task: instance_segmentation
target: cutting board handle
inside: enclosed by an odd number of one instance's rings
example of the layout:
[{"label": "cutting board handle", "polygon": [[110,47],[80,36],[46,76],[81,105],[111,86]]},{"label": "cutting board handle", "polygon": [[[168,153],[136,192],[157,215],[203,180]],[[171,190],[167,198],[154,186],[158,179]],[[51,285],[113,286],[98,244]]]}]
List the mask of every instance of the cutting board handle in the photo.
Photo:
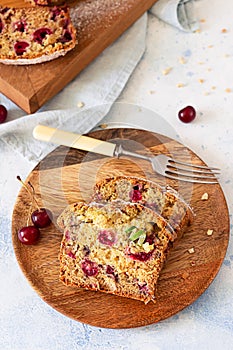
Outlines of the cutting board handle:
[{"label": "cutting board handle", "polygon": [[33,129],[33,134],[34,138],[38,140],[52,143],[65,146],[82,150],[86,151],[100,154],[111,157],[114,156],[114,153],[116,145],[112,143],[96,139],[78,134],[42,125],[38,125]]}]

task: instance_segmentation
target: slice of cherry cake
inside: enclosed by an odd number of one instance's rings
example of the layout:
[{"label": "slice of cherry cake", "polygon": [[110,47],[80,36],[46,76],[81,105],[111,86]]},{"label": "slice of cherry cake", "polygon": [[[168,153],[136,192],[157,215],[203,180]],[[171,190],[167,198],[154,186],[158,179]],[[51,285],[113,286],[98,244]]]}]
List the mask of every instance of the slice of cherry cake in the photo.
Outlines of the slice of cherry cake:
[{"label": "slice of cherry cake", "polygon": [[71,21],[68,8],[62,8],[56,7],[50,8],[46,7],[20,8],[16,8],[0,7],[0,62],[7,64],[33,64],[48,61],[64,55],[76,46],[76,31]]},{"label": "slice of cherry cake", "polygon": [[167,222],[159,215],[152,210],[141,205],[120,201],[113,203],[109,203],[105,205],[96,203],[76,203],[65,209],[58,219],[58,224],[64,231],[60,253],[60,279],[67,285],[74,285],[81,288],[109,293],[121,296],[140,300],[146,303],[155,300],[155,294],[156,284],[167,255],[169,248],[176,237],[176,234]]},{"label": "slice of cherry cake", "polygon": [[141,204],[155,211],[166,219],[176,232],[180,239],[185,229],[193,220],[193,213],[190,207],[175,190],[169,187],[162,187],[154,182],[135,177],[118,176],[116,177],[108,178],[101,181],[96,184],[94,190],[94,194],[92,200],[98,202],[109,202],[120,199],[129,202]]}]

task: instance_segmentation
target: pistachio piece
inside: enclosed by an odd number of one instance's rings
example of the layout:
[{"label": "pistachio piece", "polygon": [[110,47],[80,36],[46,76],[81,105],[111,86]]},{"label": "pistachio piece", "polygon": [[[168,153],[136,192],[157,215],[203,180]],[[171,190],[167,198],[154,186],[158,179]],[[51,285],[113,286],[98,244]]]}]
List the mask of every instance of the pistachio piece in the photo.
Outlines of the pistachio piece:
[{"label": "pistachio piece", "polygon": [[145,232],[142,234],[141,234],[138,240],[137,244],[140,246],[142,246],[145,241],[145,240],[147,236]]},{"label": "pistachio piece", "polygon": [[130,240],[134,241],[138,239],[141,235],[145,233],[143,230],[139,230],[135,232],[132,232],[129,238]]},{"label": "pistachio piece", "polygon": [[131,232],[135,229],[136,229],[136,226],[132,226],[125,230],[126,233],[130,233]]}]

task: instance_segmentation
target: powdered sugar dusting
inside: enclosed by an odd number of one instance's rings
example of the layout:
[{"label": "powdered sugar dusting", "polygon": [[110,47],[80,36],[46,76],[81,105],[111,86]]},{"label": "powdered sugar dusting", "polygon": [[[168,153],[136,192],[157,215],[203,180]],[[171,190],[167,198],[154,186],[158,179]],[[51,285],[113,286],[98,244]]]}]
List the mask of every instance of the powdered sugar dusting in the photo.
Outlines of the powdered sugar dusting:
[{"label": "powdered sugar dusting", "polygon": [[91,39],[96,36],[96,33],[110,26],[133,8],[137,0],[128,0],[127,2],[124,0],[95,0],[89,1],[81,0],[75,6],[70,9],[70,13],[73,23],[77,30],[78,39],[82,38],[84,40]]}]

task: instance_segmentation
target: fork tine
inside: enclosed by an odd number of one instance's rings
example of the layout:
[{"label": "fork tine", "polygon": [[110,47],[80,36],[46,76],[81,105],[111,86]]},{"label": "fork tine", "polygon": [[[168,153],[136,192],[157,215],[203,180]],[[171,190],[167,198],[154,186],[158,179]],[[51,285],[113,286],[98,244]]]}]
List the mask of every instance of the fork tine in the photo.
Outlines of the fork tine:
[{"label": "fork tine", "polygon": [[190,172],[189,173],[180,171],[172,171],[168,169],[169,170],[165,170],[165,173],[168,174],[179,176],[183,176],[189,178],[205,179],[209,180],[210,179],[215,180],[216,178],[214,174],[209,173],[209,175],[205,175],[205,174],[203,175],[197,174]]},{"label": "fork tine", "polygon": [[196,174],[208,175],[219,175],[220,173],[220,169],[218,170],[211,170],[205,167],[206,168],[199,168],[198,166],[196,170],[195,168],[188,166],[187,168],[185,167],[173,165],[170,165],[170,163],[168,163],[167,166],[168,169],[180,171],[180,170],[189,174],[189,173]]},{"label": "fork tine", "polygon": [[202,177],[197,178],[189,177],[190,178],[183,176],[174,176],[166,171],[165,174],[166,177],[174,180],[178,180],[192,183],[209,184],[218,184],[218,182],[216,178],[212,178],[214,179],[212,181],[206,180]]},{"label": "fork tine", "polygon": [[220,169],[215,167],[210,167],[201,165],[197,165],[193,164],[180,161],[179,161],[175,159],[169,158],[168,161],[170,163],[184,165],[188,167],[203,169],[207,170],[220,171]]}]

